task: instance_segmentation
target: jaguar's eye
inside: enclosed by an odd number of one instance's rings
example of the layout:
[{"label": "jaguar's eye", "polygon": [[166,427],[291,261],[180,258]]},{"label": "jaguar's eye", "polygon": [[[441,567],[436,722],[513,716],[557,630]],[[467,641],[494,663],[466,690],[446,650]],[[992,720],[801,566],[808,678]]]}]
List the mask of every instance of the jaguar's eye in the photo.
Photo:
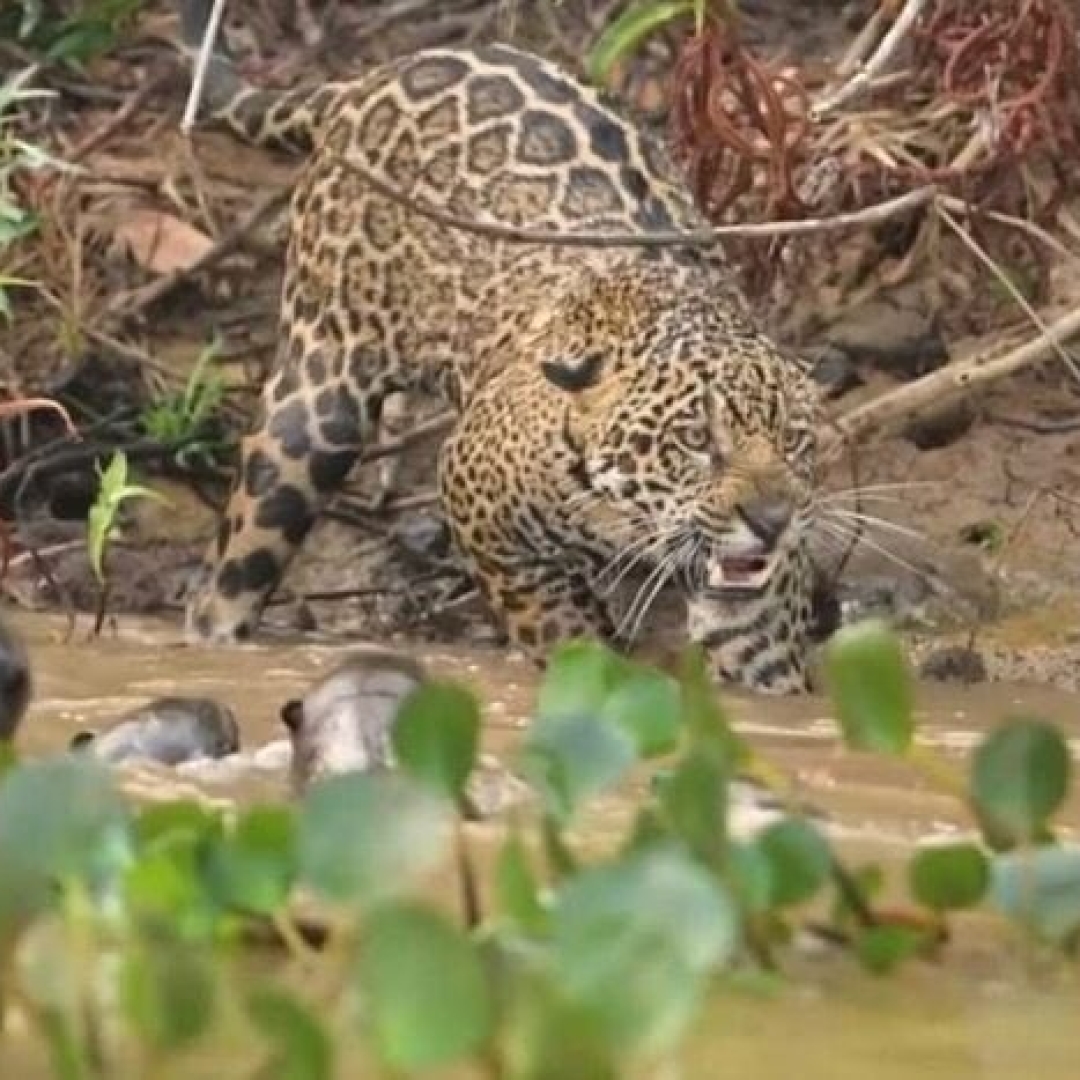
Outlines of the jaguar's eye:
[{"label": "jaguar's eye", "polygon": [[689,425],[680,429],[678,433],[679,440],[687,450],[693,453],[703,453],[709,450],[711,443],[711,433],[708,427],[704,425]]}]

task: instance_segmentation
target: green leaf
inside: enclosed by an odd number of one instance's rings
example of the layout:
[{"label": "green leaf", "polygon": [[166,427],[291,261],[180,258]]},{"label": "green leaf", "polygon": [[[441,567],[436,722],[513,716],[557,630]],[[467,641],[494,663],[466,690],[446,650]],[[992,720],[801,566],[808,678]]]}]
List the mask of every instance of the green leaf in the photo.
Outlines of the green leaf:
[{"label": "green leaf", "polygon": [[981,901],[989,886],[990,868],[987,859],[979,848],[969,843],[951,843],[925,847],[916,854],[909,866],[909,874],[913,894],[919,902],[932,909],[942,911],[974,907]]},{"label": "green leaf", "polygon": [[883,925],[868,929],[859,936],[856,943],[856,952],[864,968],[873,974],[884,975],[894,970],[902,963],[917,953],[925,941],[925,934],[912,927],[900,925]]},{"label": "green leaf", "polygon": [[540,887],[517,829],[511,829],[501,845],[495,869],[495,890],[498,906],[524,932],[537,932],[543,929],[546,919],[546,914],[540,899]]},{"label": "green leaf", "polygon": [[233,833],[212,848],[208,862],[208,874],[216,894],[225,903],[249,912],[269,915],[280,909],[288,897],[293,882],[296,863],[296,821],[290,808],[275,806],[262,806],[250,809],[240,817]]},{"label": "green leaf", "polygon": [[656,777],[655,784],[660,804],[669,827],[700,860],[717,865],[722,856],[726,839],[727,776],[713,755],[692,750],[670,770]]},{"label": "green leaf", "polygon": [[49,903],[54,884],[65,878],[89,881],[107,869],[105,862],[114,862],[116,852],[128,849],[128,815],[106,768],[89,759],[65,756],[25,763],[4,775],[0,790],[0,926],[33,915]]},{"label": "green leaf", "polygon": [[1061,731],[1053,725],[1039,720],[1015,719],[1007,722],[986,736],[977,749],[972,762],[971,794],[988,842],[1000,847],[1035,842],[1044,836],[1050,817],[1060,808],[1067,794],[1070,776],[1069,751]]},{"label": "green leaf", "polygon": [[1067,848],[1048,847],[996,856],[992,865],[992,894],[995,904],[1007,917],[1025,926],[1038,937],[1058,944],[1066,942],[1080,934],[1080,848],[1072,846]]},{"label": "green leaf", "polygon": [[152,845],[144,849],[128,869],[124,883],[124,891],[128,906],[139,922],[151,925],[166,925],[177,938],[189,941],[205,941],[213,937],[219,926],[223,911],[212,891],[206,888],[202,874],[204,858],[213,845],[206,836],[177,830],[158,837]]},{"label": "green leaf", "polygon": [[221,813],[189,799],[156,803],[141,809],[134,823],[134,834],[140,846],[151,849],[156,842],[182,836],[194,841],[219,837],[223,830]]},{"label": "green leaf", "polygon": [[358,774],[349,772],[320,781],[308,791],[301,808],[298,843],[301,878],[331,901],[371,904],[407,892],[444,862],[449,850],[452,818],[450,805],[403,775],[392,773]]},{"label": "green leaf", "polygon": [[772,886],[771,903],[777,907],[793,906],[811,898],[829,880],[832,858],[828,843],[818,830],[806,819],[790,817],[769,826],[756,838],[755,845],[769,863]]},{"label": "green leaf", "polygon": [[468,779],[476,763],[479,742],[480,714],[476,698],[466,689],[451,684],[431,682],[418,688],[402,702],[392,727],[391,736],[395,756],[401,767],[418,781],[455,802],[460,802],[464,795]]},{"label": "green leaf", "polygon": [[574,640],[559,645],[551,654],[539,688],[536,715],[540,721],[563,718],[598,715],[608,695],[628,668],[628,663],[603,644],[584,640]]},{"label": "green leaf", "polygon": [[773,898],[776,891],[774,864],[757,843],[736,843],[729,845],[727,866],[730,872],[732,887],[747,910],[757,913],[767,912],[774,904]]},{"label": "green leaf", "polygon": [[420,907],[404,903],[376,910],[366,922],[358,969],[364,1016],[383,1060],[394,1069],[415,1070],[451,1065],[474,1054],[487,1037],[493,1018],[492,1003],[478,951],[464,934],[441,916]]},{"label": "green leaf", "polygon": [[52,1008],[41,1008],[39,1015],[39,1024],[48,1048],[50,1066],[55,1080],[84,1080],[87,1074],[84,1051],[72,1030],[66,1014],[60,1010]]},{"label": "green leaf", "polygon": [[914,682],[898,638],[883,622],[875,619],[838,629],[825,648],[825,675],[847,745],[854,749],[899,756],[909,752],[914,732]]},{"label": "green leaf", "polygon": [[595,714],[543,716],[533,722],[522,749],[521,770],[540,794],[546,812],[565,825],[583,803],[611,787],[624,776],[637,759],[633,741],[623,729],[603,721]]},{"label": "green leaf", "polygon": [[684,651],[680,667],[682,721],[689,735],[689,741],[695,752],[709,755],[724,769],[727,775],[734,775],[750,756],[746,744],[733,730],[721,704],[707,666],[705,652],[699,644]]},{"label": "green leaf", "polygon": [[205,1032],[213,1019],[215,1003],[215,985],[210,968],[200,952],[190,946],[157,941],[136,948],[126,956],[122,982],[123,1004],[128,1018],[142,1038],[164,1051],[175,1051],[191,1044]]},{"label": "green leaf", "polygon": [[728,896],[709,873],[678,849],[637,852],[617,863],[585,870],[558,891],[552,908],[553,971],[561,996],[575,1008],[583,1010],[608,1045],[624,1052],[659,1053],[673,1044],[688,1026],[703,998],[708,976],[733,953],[738,934],[736,909]]},{"label": "green leaf", "polygon": [[121,451],[115,451],[107,466],[100,474],[100,487],[110,499],[127,484],[128,468],[128,462],[125,454]]},{"label": "green leaf", "polygon": [[306,1007],[284,992],[270,987],[252,991],[247,1000],[247,1008],[254,1025],[271,1046],[271,1054],[262,1075],[278,1080],[331,1080],[333,1073],[333,1049],[329,1038],[317,1019]]},{"label": "green leaf", "polygon": [[618,726],[634,740],[639,758],[648,758],[669,753],[678,745],[681,728],[680,694],[678,684],[663,672],[642,667],[629,674],[606,698],[601,707],[601,718]]},{"label": "green leaf", "polygon": [[698,3],[693,0],[646,0],[625,11],[607,26],[591,50],[588,57],[588,68],[591,79],[600,83],[606,82],[614,65],[632,52],[649,36],[662,26],[676,19],[696,14]]}]

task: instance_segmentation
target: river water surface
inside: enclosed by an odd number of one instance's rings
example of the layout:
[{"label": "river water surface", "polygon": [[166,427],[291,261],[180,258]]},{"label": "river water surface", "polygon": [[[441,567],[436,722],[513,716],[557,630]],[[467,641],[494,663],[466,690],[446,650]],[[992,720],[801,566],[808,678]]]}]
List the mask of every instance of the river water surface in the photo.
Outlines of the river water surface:
[{"label": "river water surface", "polygon": [[[945,964],[914,966],[899,979],[877,980],[856,972],[846,962],[811,966],[794,984],[764,998],[725,992],[710,1009],[680,1074],[693,1080],[724,1076],[786,1080],[977,1080],[1077,1080],[1080,1076],[1080,978],[1036,976],[984,918],[962,924]],[[125,619],[120,630],[89,641],[85,623],[70,636],[63,618],[20,614],[10,620],[26,641],[34,665],[35,696],[19,738],[24,758],[60,751],[80,728],[104,726],[126,709],[165,694],[208,695],[234,708],[246,751],[283,737],[278,710],[348,652],[348,644],[263,642],[227,649],[188,647],[174,624]],[[920,838],[948,835],[967,828],[963,808],[929,789],[904,766],[846,752],[838,744],[827,700],[773,700],[732,694],[725,700],[739,730],[796,781],[800,795],[825,810],[840,827],[840,841],[850,856],[893,865]],[[1080,696],[1036,687],[990,684],[964,689],[926,685],[920,689],[920,737],[961,762],[980,735],[1006,714],[1039,715],[1065,726],[1075,758],[1080,759]],[[497,653],[425,646],[418,651],[436,674],[464,681],[478,691],[485,708],[485,750],[507,759],[526,725],[537,681],[532,665]],[[200,794],[227,803],[288,796],[283,776],[264,773],[223,779],[145,769],[124,786],[138,797],[163,798]],[[598,839],[624,820],[629,805],[615,798],[590,820]],[[1065,831],[1080,837],[1080,799],[1075,792],[1061,820]]]}]

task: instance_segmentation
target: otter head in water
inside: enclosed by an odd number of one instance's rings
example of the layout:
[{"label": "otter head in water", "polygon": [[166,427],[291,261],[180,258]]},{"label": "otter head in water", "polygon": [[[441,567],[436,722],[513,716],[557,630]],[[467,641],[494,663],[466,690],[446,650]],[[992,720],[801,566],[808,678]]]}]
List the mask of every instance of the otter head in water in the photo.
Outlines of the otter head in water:
[{"label": "otter head in water", "polygon": [[292,749],[291,775],[294,791],[299,794],[318,778],[344,772],[394,768],[391,731],[402,701],[429,679],[422,664],[397,652],[372,647],[356,651],[297,700],[290,700],[281,708],[281,718],[288,731]]},{"label": "otter head in water", "polygon": [[240,745],[239,725],[231,709],[210,698],[170,696],[156,699],[125,714],[104,732],[80,731],[70,741],[70,749],[89,753],[112,764],[135,759],[154,761],[171,766],[194,760],[217,759],[239,751]]}]

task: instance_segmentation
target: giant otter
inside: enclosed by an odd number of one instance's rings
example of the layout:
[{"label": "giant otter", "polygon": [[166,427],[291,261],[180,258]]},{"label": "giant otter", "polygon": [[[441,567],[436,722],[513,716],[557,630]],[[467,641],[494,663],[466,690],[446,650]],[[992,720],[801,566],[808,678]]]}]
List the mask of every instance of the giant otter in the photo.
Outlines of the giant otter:
[{"label": "giant otter", "polygon": [[113,764],[134,759],[155,761],[161,764],[172,766],[191,761],[222,758],[240,750],[239,727],[232,710],[211,698],[170,696],[156,699],[125,714],[103,732],[83,731],[72,737],[70,749],[90,753],[102,760]]},{"label": "giant otter", "polygon": [[[422,664],[400,653],[377,647],[365,647],[352,653],[306,693],[302,699],[289,701],[281,708],[281,718],[288,731],[292,748],[291,777],[294,794],[301,795],[317,779],[342,772],[384,770],[395,768],[391,732],[402,702],[431,677]],[[493,757],[482,755],[467,787],[467,815],[472,818],[487,818],[519,800],[528,789]]]}]

